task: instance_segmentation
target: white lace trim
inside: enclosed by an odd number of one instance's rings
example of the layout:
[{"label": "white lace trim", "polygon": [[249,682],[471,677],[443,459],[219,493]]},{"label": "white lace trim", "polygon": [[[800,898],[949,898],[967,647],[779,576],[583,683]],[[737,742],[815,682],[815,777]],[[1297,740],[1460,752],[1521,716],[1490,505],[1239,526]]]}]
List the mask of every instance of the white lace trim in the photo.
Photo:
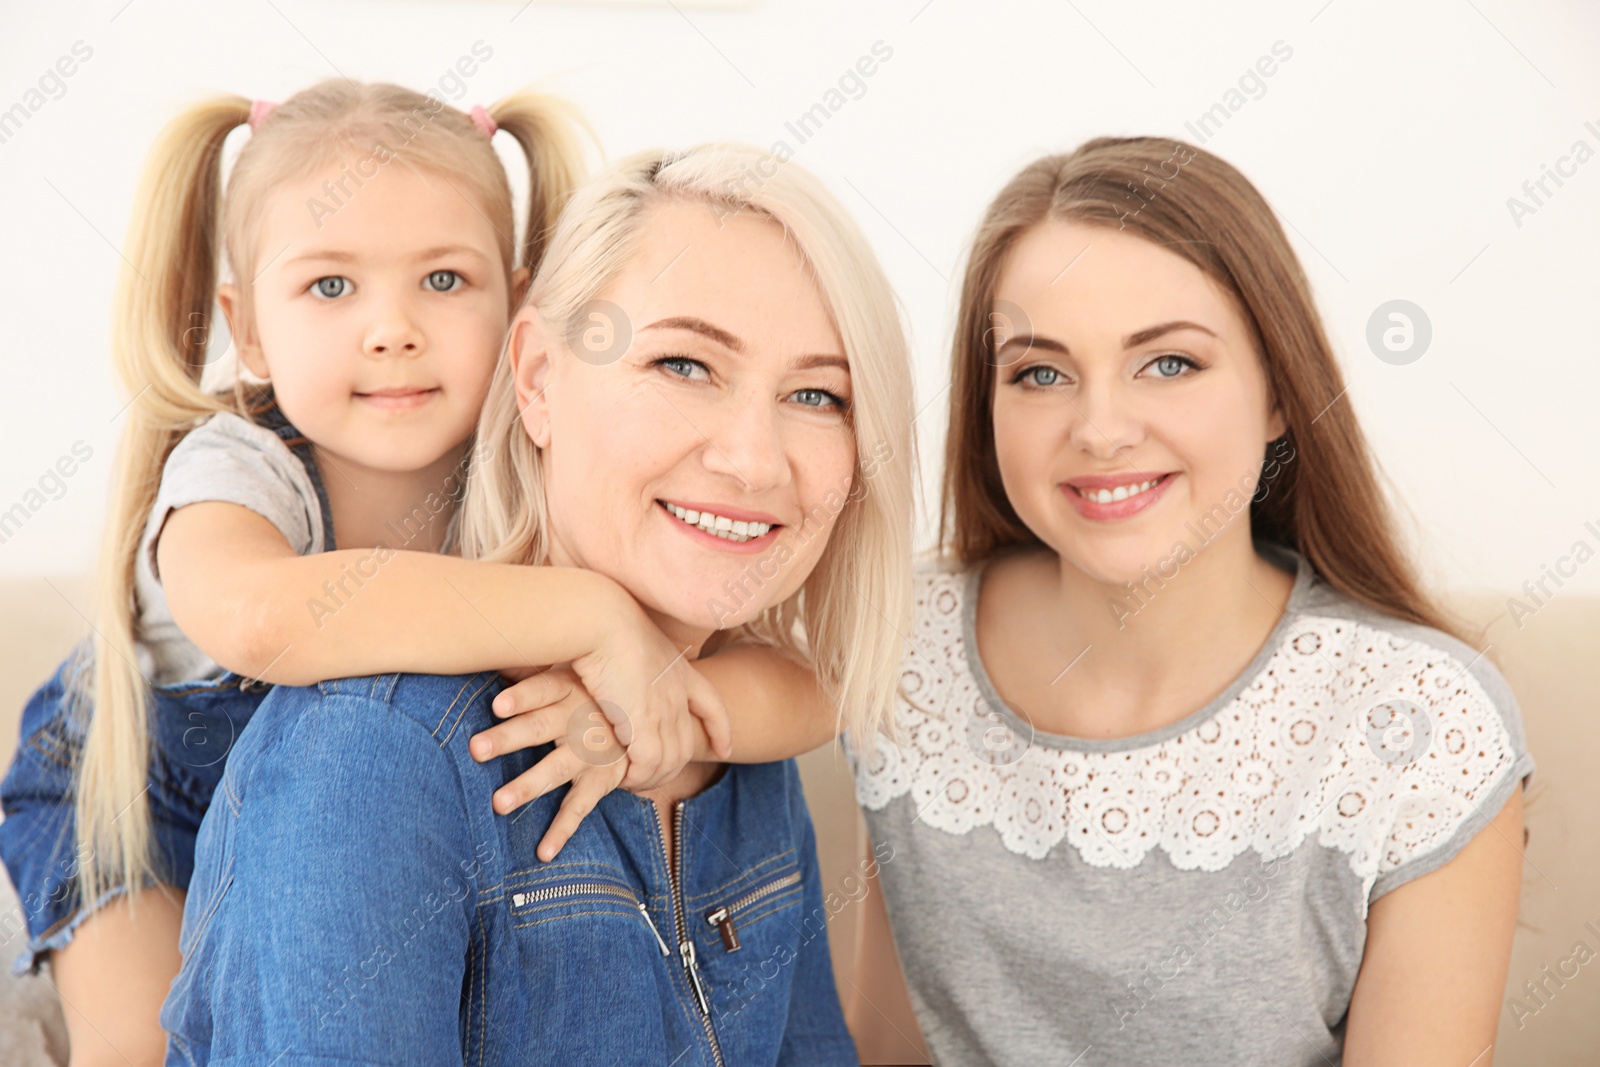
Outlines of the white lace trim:
[{"label": "white lace trim", "polygon": [[1220,871],[1249,848],[1268,858],[1286,855],[1308,837],[1346,853],[1367,899],[1377,878],[1443,845],[1517,763],[1510,736],[1488,693],[1463,663],[1441,650],[1346,619],[1298,614],[1264,668],[1227,706],[1190,730],[1145,747],[1105,753],[1055,749],[1016,737],[986,703],[968,667],[962,621],[965,573],[919,573],[915,637],[904,664],[896,717],[906,747],[898,748],[880,735],[868,759],[855,761],[858,800],[875,811],[908,791],[922,822],[956,836],[990,824],[1009,851],[1040,860],[1064,839],[1093,867],[1133,868],[1159,846],[1178,869]]}]

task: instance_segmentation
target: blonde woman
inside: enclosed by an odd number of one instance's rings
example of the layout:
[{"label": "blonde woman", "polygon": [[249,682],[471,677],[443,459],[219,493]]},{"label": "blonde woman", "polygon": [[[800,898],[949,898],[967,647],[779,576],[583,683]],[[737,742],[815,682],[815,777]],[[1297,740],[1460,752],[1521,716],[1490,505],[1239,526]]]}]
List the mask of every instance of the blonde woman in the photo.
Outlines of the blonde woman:
[{"label": "blonde woman", "polygon": [[[562,796],[557,789],[510,818],[496,818],[488,800],[549,748],[478,761],[466,740],[493,721],[490,704],[502,683],[490,676],[386,675],[274,690],[233,753],[202,835],[184,926],[185,965],[162,1012],[176,1063],[250,1059],[470,1062],[857,1063],[831,978],[812,830],[793,764],[695,765],[645,796],[610,792],[550,865],[533,853]],[[692,661],[719,644],[773,647],[811,666],[854,736],[871,737],[889,712],[910,604],[911,412],[908,356],[891,291],[860,233],[810,175],[746,149],[714,146],[631,158],[578,192],[562,217],[490,388],[462,529],[465,554],[479,560],[595,571],[624,588]],[[533,657],[556,663],[610,624],[605,602],[569,613]],[[571,699],[580,730],[607,722],[586,690]],[[614,340],[591,346],[585,332],[598,314]]]}]

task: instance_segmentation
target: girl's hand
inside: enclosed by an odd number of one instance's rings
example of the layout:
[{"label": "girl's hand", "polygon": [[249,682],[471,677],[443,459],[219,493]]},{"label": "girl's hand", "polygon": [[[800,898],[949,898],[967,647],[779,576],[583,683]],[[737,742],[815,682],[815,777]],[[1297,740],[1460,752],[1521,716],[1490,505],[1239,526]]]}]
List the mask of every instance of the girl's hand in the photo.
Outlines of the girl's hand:
[{"label": "girl's hand", "polygon": [[[724,760],[731,756],[731,737],[726,708],[716,688],[686,659],[686,648],[675,647],[630,596],[618,586],[620,596],[614,610],[606,612],[604,632],[597,636],[594,650],[572,660],[570,667],[626,748],[630,765],[622,784],[631,791],[654,788],[675,776],[693,755],[695,733],[687,715],[698,717],[715,753]],[[507,699],[504,692],[496,700]]]},{"label": "girl's hand", "polygon": [[[481,762],[506,753],[555,741],[557,747],[531,768],[494,792],[493,807],[498,814],[506,814],[567,782],[572,783],[560,809],[537,848],[537,856],[546,863],[554,858],[602,797],[620,785],[631,763],[611,726],[574,673],[565,667],[530,675],[497,696],[492,710],[506,721],[472,736],[468,750]],[[526,674],[519,670],[501,673],[508,676]]]}]

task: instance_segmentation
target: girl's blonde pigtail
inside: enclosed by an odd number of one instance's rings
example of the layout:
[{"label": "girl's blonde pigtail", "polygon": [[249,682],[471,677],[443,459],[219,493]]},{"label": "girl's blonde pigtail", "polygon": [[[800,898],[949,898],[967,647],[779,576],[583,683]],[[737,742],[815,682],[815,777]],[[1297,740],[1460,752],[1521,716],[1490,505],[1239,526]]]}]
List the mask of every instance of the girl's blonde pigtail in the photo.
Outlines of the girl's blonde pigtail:
[{"label": "girl's blonde pigtail", "polygon": [[226,136],[249,118],[251,102],[240,96],[220,96],[192,107],[164,129],[146,160],[116,291],[112,324],[113,362],[129,401],[112,481],[112,499],[98,567],[92,673],[85,693],[82,671],[74,689],[76,715],[88,716],[76,797],[77,879],[84,906],[92,911],[113,886],[139,887],[158,876],[151,852],[150,813],[146,791],[150,742],[145,679],[135,646],[134,564],[166,459],[176,442],[198,421],[229,406],[201,389],[218,272],[222,157]]},{"label": "girl's blonde pigtail", "polygon": [[526,266],[532,275],[537,272],[557,218],[586,171],[583,135],[594,141],[593,132],[576,108],[559,98],[531,91],[522,91],[506,97],[487,109],[500,130],[512,136],[518,143],[529,165],[529,207],[525,235],[518,245],[521,261],[513,266]]}]

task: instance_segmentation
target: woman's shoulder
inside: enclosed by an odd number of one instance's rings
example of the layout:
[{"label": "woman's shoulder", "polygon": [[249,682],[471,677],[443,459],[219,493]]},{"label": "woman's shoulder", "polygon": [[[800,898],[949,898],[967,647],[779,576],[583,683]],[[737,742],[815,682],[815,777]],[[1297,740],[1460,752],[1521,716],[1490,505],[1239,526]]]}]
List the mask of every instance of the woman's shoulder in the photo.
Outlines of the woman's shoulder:
[{"label": "woman's shoulder", "polygon": [[1291,624],[1285,628],[1280,650],[1286,659],[1326,658],[1347,683],[1367,692],[1394,691],[1435,717],[1478,720],[1478,731],[1488,728],[1492,719],[1504,729],[1506,745],[1519,755],[1526,751],[1521,712],[1512,689],[1492,659],[1492,644],[1484,640],[1479,647],[1436,627],[1396,617],[1337,590],[1321,580],[1313,580],[1291,606]]},{"label": "woman's shoulder", "polygon": [[276,685],[268,692],[229,752],[225,779],[227,795],[245,801],[270,798],[273,806],[328,803],[333,796],[365,795],[403,782],[417,790],[425,783],[444,794],[463,796],[472,787],[462,763],[478,766],[465,752],[466,735],[459,740],[463,759],[448,751],[455,731],[475,728],[461,720],[474,706],[475,696],[494,675],[458,677],[389,674],[338,679],[305,686]]},{"label": "woman's shoulder", "polygon": [[378,732],[411,739],[415,747],[458,748],[465,754],[469,736],[495,722],[489,703],[504,686],[495,671],[466,675],[392,673],[331,679],[304,686],[279,685],[272,688],[251,721],[251,733],[263,749],[270,743],[287,743],[290,749],[303,746],[337,747]]},{"label": "woman's shoulder", "polygon": [[474,733],[496,722],[490,707],[493,699],[505,686],[497,672],[483,671],[471,674],[450,675],[401,672],[328,680],[309,687],[321,698],[351,698],[380,705],[393,715],[419,724],[441,748],[457,745],[464,751],[467,739]]}]

